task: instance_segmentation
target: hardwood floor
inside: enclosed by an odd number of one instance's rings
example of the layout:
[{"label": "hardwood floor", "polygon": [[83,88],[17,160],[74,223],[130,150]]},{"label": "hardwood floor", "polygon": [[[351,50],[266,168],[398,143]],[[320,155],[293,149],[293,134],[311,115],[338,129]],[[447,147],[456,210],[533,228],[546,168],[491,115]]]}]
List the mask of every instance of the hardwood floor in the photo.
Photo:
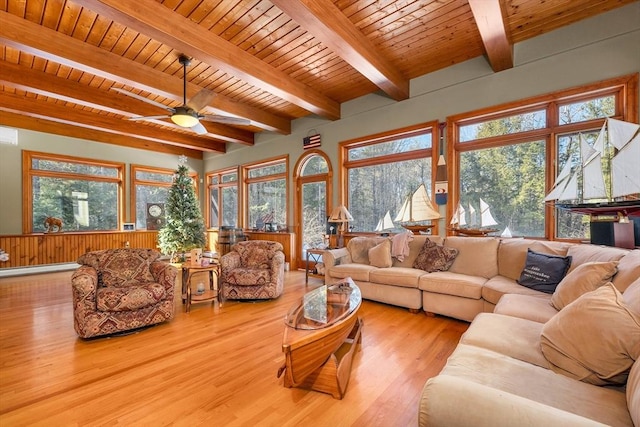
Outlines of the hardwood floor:
[{"label": "hardwood floor", "polygon": [[[207,303],[193,305],[189,314],[184,312],[180,299],[176,297],[176,315],[173,321],[129,335],[91,340],[80,340],[74,332],[69,272],[0,279],[0,425],[133,425],[298,426],[417,426],[418,399],[425,381],[438,373],[469,324],[446,318],[412,314],[405,309],[364,300],[360,313],[364,322],[362,347],[356,354],[345,398],[338,401],[325,394],[299,389],[286,389],[276,374],[284,359],[281,347],[285,313],[305,291],[304,272],[286,274],[285,293],[276,300],[258,303],[229,301],[221,308]],[[317,279],[310,279],[307,290],[322,283]]]}]

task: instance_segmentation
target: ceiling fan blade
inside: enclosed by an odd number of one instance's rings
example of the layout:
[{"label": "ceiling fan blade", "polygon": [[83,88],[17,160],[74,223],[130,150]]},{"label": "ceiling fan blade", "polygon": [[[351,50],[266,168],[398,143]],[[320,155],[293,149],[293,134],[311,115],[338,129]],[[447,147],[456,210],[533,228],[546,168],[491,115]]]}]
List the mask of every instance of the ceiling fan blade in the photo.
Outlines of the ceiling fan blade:
[{"label": "ceiling fan blade", "polygon": [[192,130],[199,135],[203,135],[208,133],[207,129],[199,122],[199,123],[194,126],[190,128]]},{"label": "ceiling fan blade", "polygon": [[187,106],[191,108],[197,112],[207,106],[216,95],[215,93],[207,89],[202,89],[197,93],[188,101]]},{"label": "ceiling fan blade", "polygon": [[225,124],[246,125],[252,124],[250,120],[243,118],[234,117],[218,115],[203,115],[202,119],[213,122]]},{"label": "ceiling fan blade", "polygon": [[140,120],[145,120],[160,119],[169,118],[172,116],[168,115],[164,114],[164,115],[149,116],[145,116],[131,117],[127,119],[129,120],[135,121]]},{"label": "ceiling fan blade", "polygon": [[158,102],[149,99],[140,95],[132,93],[122,89],[118,88],[114,88],[112,87],[111,89],[120,93],[130,96],[139,100],[150,104],[166,110],[172,112],[173,112],[173,108],[167,106]]}]

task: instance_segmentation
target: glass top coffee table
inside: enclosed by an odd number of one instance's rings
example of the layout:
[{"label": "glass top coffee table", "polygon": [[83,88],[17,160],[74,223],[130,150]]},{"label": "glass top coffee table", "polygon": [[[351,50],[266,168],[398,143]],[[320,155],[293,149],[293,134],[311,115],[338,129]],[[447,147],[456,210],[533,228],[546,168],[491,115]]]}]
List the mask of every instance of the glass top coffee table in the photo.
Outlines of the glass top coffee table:
[{"label": "glass top coffee table", "polygon": [[309,292],[302,297],[300,302],[291,308],[285,318],[285,329],[283,337],[283,351],[285,355],[285,363],[279,372],[279,376],[285,373],[284,386],[289,387],[303,387],[332,394],[336,398],[341,399],[344,394],[349,377],[352,357],[357,345],[361,340],[361,331],[362,321],[357,317],[362,299],[360,290],[351,279],[347,278],[338,283],[322,286]]}]

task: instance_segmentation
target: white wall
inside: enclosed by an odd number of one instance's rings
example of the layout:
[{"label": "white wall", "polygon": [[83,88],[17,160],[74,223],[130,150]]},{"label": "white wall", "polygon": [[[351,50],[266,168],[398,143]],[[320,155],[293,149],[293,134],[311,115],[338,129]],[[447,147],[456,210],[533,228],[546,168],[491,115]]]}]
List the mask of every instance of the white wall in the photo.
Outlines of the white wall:
[{"label": "white wall", "polygon": [[[378,94],[368,95],[341,105],[341,119],[333,122],[316,117],[307,117],[293,121],[291,135],[284,136],[272,133],[264,133],[257,136],[255,147],[237,146],[224,155],[205,155],[205,170],[210,171],[280,155],[290,154],[290,176],[293,177],[293,166],[303,153],[302,140],[312,128],[321,133],[322,149],[330,157],[335,172],[338,168],[338,142],[433,120],[445,121],[448,116],[615,77],[640,72],[640,3],[635,3],[515,45],[514,50],[514,68],[494,74],[485,58],[478,58],[411,80],[411,99],[397,102]],[[290,199],[288,217],[291,225],[293,217],[293,199]],[[334,173],[334,189],[338,188],[338,174]],[[338,191],[334,191],[334,205],[338,200]]]},{"label": "white wall", "polygon": [[[133,149],[111,144],[102,143],[26,130],[18,129],[18,146],[4,145],[0,144],[0,234],[22,234],[22,150],[42,152],[125,163],[125,175],[127,179],[124,194],[126,209],[125,223],[130,221],[129,190],[130,186],[129,179],[130,172],[129,165],[134,164],[173,169],[178,168],[178,156],[137,149]],[[189,158],[188,163],[189,168],[199,173],[202,179],[203,161]]]}]

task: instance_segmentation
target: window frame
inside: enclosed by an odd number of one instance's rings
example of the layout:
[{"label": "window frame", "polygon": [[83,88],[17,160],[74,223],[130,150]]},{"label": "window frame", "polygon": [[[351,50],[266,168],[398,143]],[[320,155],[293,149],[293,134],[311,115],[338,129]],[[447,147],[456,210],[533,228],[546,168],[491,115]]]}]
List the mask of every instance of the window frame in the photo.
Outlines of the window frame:
[{"label": "window frame", "polygon": [[[204,216],[208,229],[219,229],[222,225],[222,219],[224,216],[222,198],[222,188],[232,187],[236,187],[238,193],[236,211],[236,223],[240,225],[241,210],[240,212],[241,200],[241,177],[239,167],[235,166],[236,167],[227,168],[206,173],[205,175],[206,183],[206,190],[205,201],[206,207]],[[210,207],[212,202],[211,191],[214,187],[220,190],[218,194],[218,207],[219,205],[218,222],[217,226],[211,223]],[[223,181],[222,177],[234,173],[237,177],[236,181],[224,182]],[[213,185],[212,180],[215,177],[218,177],[218,183]]]},{"label": "window frame", "polygon": [[[255,162],[245,164],[241,166],[242,196],[238,198],[242,200],[239,212],[241,219],[240,227],[248,228],[252,228],[249,222],[249,185],[255,183],[272,181],[279,179],[284,179],[285,183],[285,208],[284,213],[285,223],[289,228],[289,197],[290,185],[288,177],[289,175],[289,154],[270,158]],[[250,171],[278,164],[284,163],[285,168],[285,172],[258,177],[250,177]]]},{"label": "window frame", "polygon": [[[440,140],[439,125],[438,120],[427,122],[378,133],[352,139],[340,142],[338,152],[338,161],[340,165],[338,177],[338,195],[339,199],[337,205],[343,205],[350,208],[348,197],[349,193],[348,181],[349,171],[351,169],[412,160],[416,160],[431,157],[431,183],[429,191],[432,200],[435,193],[435,182]],[[432,137],[431,147],[407,152],[367,159],[349,160],[349,150],[362,147],[393,141],[422,134],[431,133]],[[434,235],[438,234],[438,225],[431,230]],[[372,230],[361,233],[372,233]]]},{"label": "window frame", "polygon": [[[23,208],[22,221],[22,228],[23,234],[41,234],[33,231],[33,193],[32,182],[34,177],[62,178],[89,181],[88,177],[93,181],[117,183],[117,224],[116,229],[102,230],[72,231],[79,233],[95,233],[119,231],[122,226],[122,220],[124,216],[125,207],[123,202],[124,198],[125,167],[124,163],[92,159],[25,150],[22,150],[22,204]],[[74,163],[85,165],[112,168],[116,169],[117,173],[117,177],[108,177],[92,176],[81,174],[41,170],[32,168],[33,160],[44,160]]]},{"label": "window frame", "polygon": [[[559,108],[565,105],[611,95],[615,96],[615,114],[612,118],[636,123],[638,115],[638,73],[635,73],[553,92],[447,117],[447,155],[449,190],[449,200],[446,211],[446,222],[451,218],[460,198],[460,154],[464,152],[510,145],[530,141],[536,139],[545,141],[546,158],[545,163],[545,195],[549,192],[557,175],[557,152],[556,141],[559,136],[572,133],[589,131],[601,128],[606,118],[601,118],[560,125]],[[517,133],[485,138],[470,141],[460,142],[460,127],[541,109],[546,109],[546,128]],[[555,203],[545,203],[545,214],[544,237],[531,237],[578,243],[581,239],[569,239],[556,237]]]},{"label": "window frame", "polygon": [[153,186],[170,188],[173,182],[167,183],[162,183],[154,181],[141,180],[137,179],[137,171],[154,173],[158,174],[175,175],[175,170],[166,168],[161,168],[142,165],[130,164],[130,218],[131,222],[136,223],[136,230],[146,230],[146,227],[137,227],[137,185]]}]

